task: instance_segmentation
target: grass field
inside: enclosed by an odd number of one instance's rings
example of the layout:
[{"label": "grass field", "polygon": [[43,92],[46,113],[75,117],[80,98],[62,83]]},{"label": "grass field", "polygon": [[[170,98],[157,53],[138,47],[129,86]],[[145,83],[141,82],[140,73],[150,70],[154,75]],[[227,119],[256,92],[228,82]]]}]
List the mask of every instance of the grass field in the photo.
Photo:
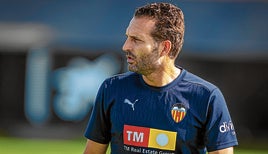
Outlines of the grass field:
[{"label": "grass field", "polygon": [[82,139],[76,140],[49,140],[29,139],[9,138],[1,138],[0,136],[0,154],[79,154],[83,153],[83,151],[85,144],[85,140],[80,140]]},{"label": "grass field", "polygon": [[[48,140],[32,139],[12,138],[0,137],[0,154],[82,154],[85,144],[85,139],[69,140]],[[242,148],[240,147],[235,148],[235,154],[268,154],[268,149],[255,147],[256,148],[252,148],[252,144],[251,146],[246,146]]]}]

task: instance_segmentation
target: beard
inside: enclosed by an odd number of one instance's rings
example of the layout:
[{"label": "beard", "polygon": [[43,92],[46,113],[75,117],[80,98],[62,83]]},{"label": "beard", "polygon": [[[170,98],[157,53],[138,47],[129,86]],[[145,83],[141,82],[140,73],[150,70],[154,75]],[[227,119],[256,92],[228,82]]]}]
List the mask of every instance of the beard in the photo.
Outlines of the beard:
[{"label": "beard", "polygon": [[129,64],[128,67],[129,71],[135,72],[139,74],[145,75],[145,76],[150,74],[152,73],[160,67],[158,67],[159,65],[158,61],[160,57],[160,56],[158,52],[158,47],[155,47],[152,51],[151,53],[147,54],[141,54],[138,56],[133,55],[131,52],[129,52],[126,54],[134,58],[135,63]]}]

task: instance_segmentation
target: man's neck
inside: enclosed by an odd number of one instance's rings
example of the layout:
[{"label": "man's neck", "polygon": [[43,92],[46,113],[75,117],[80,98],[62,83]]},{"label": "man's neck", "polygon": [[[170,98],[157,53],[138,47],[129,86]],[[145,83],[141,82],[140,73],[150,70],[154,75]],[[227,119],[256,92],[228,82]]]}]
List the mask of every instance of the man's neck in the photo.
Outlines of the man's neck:
[{"label": "man's neck", "polygon": [[160,70],[161,71],[154,72],[148,75],[142,75],[143,79],[148,85],[156,87],[161,87],[166,85],[170,83],[176,79],[180,74],[182,70],[174,66],[169,68]]}]

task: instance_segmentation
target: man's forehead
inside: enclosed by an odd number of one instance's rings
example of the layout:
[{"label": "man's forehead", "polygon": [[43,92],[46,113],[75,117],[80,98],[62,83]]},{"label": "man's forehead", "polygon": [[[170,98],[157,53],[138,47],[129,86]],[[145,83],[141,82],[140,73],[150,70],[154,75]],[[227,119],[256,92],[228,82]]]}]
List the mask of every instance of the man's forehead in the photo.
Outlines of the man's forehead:
[{"label": "man's forehead", "polygon": [[126,30],[126,34],[131,35],[137,35],[137,36],[146,34],[149,35],[150,35],[151,31],[153,30],[155,25],[155,21],[147,17],[133,17],[130,22],[129,25]]}]

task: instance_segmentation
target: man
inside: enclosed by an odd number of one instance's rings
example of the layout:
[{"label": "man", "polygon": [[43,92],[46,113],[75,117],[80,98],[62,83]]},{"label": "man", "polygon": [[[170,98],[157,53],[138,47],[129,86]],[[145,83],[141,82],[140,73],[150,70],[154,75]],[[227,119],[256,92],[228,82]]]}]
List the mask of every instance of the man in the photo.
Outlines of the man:
[{"label": "man", "polygon": [[157,154],[161,153],[170,154],[181,153],[185,154],[192,153],[206,153],[207,150],[210,154],[229,154],[233,153],[233,146],[238,144],[232,122],[224,99],[219,89],[210,83],[188,72],[184,69],[175,65],[175,60],[179,53],[182,47],[184,34],[184,19],[182,11],[177,7],[171,4],[165,3],[152,3],[137,9],[126,31],[126,39],[123,49],[125,52],[130,72],[114,76],[104,81],[99,90],[93,111],[86,130],[85,135],[88,139],[84,154],[105,154],[110,142],[111,153],[117,154],[124,153],[144,153]]}]

